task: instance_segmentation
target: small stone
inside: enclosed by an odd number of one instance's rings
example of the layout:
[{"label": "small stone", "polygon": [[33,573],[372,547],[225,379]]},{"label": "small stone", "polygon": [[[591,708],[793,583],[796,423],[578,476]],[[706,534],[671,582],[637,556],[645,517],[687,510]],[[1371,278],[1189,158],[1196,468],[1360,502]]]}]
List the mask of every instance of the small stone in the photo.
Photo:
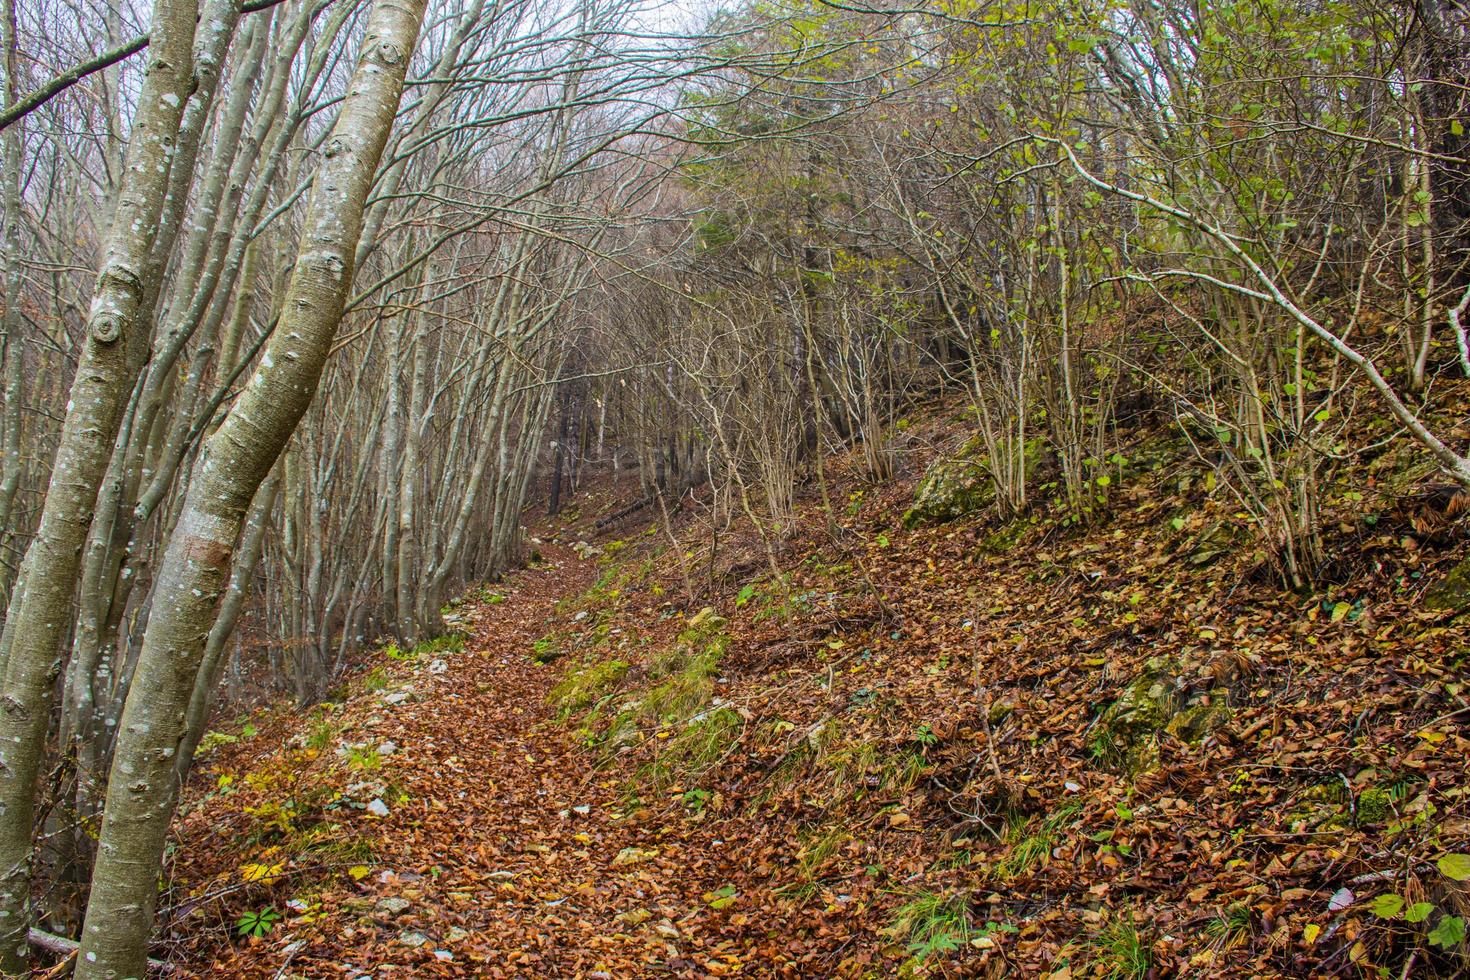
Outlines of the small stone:
[{"label": "small stone", "polygon": [[410,901],[398,896],[390,896],[379,900],[374,909],[377,913],[395,917],[408,910],[411,906]]},{"label": "small stone", "polygon": [[391,706],[396,706],[406,701],[409,697],[411,692],[407,690],[398,690],[385,695],[383,699],[384,703]]},{"label": "small stone", "polygon": [[458,943],[469,937],[469,933],[466,930],[458,926],[453,926],[447,933],[444,938],[444,943]]},{"label": "small stone", "polygon": [[367,804],[366,808],[369,813],[379,817],[386,817],[389,813],[389,809],[381,798],[375,798]]},{"label": "small stone", "polygon": [[437,659],[430,663],[428,671],[432,674],[442,674],[448,671],[448,664],[445,660]]},{"label": "small stone", "polygon": [[411,948],[416,948],[425,945],[428,941],[427,937],[420,932],[412,931],[403,931],[398,938],[399,942]]},{"label": "small stone", "polygon": [[398,746],[390,739],[379,744],[376,750],[380,756],[389,756],[393,754],[398,750]]}]

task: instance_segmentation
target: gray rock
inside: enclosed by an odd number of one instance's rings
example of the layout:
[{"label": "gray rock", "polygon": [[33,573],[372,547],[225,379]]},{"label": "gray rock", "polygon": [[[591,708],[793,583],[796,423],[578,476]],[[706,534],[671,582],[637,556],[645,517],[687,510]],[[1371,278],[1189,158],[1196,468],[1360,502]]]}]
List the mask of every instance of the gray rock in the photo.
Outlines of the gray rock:
[{"label": "gray rock", "polygon": [[912,507],[903,515],[903,524],[910,529],[927,524],[943,523],[982,510],[995,500],[995,488],[989,476],[977,438],[969,441],[951,456],[942,457],[931,464],[915,490]]},{"label": "gray rock", "polygon": [[374,908],[374,912],[394,917],[401,915],[411,907],[411,902],[399,896],[389,896],[378,901]]}]

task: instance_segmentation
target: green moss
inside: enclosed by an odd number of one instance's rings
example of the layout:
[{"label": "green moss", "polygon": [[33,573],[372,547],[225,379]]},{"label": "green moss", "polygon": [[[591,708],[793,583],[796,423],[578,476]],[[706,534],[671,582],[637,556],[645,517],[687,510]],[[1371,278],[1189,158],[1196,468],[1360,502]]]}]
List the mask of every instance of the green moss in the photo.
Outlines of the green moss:
[{"label": "green moss", "polygon": [[616,690],[632,667],[626,661],[612,660],[586,665],[572,670],[549,692],[548,701],[558,708],[561,719],[565,720],[580,711],[592,706]]},{"label": "green moss", "polygon": [[1379,787],[1371,787],[1360,794],[1356,802],[1356,812],[1358,825],[1363,825],[1383,823],[1395,817],[1393,794],[1387,789]]},{"label": "green moss", "polygon": [[[675,643],[654,656],[644,675],[648,686],[640,692],[633,690],[611,716],[594,716],[583,720],[583,740],[588,744],[601,744],[612,749],[638,744],[641,731],[648,727],[666,728],[684,725],[700,715],[712,700],[720,661],[728,647],[730,637],[724,632],[725,620],[706,607],[691,619]],[[613,685],[603,681],[597,688],[601,693],[591,697],[578,693],[574,697],[561,699],[563,719],[595,703],[600,709],[607,696],[628,673],[628,665],[617,660],[621,668]],[[576,688],[573,675],[551,692],[554,699],[565,686]]]},{"label": "green moss", "polygon": [[565,652],[560,638],[555,631],[543,635],[532,644],[532,660],[539,664],[547,664],[559,658]]},{"label": "green moss", "polygon": [[1186,743],[1195,744],[1232,717],[1227,689],[1215,689],[1188,702],[1181,701],[1177,680],[1181,673],[1179,665],[1163,658],[1151,658],[1138,676],[1102,714],[1092,744],[1094,756],[1106,765],[1132,773],[1148,772],[1157,767],[1159,760],[1158,736],[1164,732]]},{"label": "green moss", "polygon": [[1424,605],[1426,609],[1444,612],[1462,610],[1470,606],[1470,558],[1466,558],[1449,571],[1445,578],[1428,589],[1424,596]]},{"label": "green moss", "polygon": [[1164,728],[1172,735],[1191,744],[1199,742],[1214,729],[1229,721],[1234,713],[1225,701],[1224,692],[1217,692],[1204,702],[1185,707],[1172,717]]},{"label": "green moss", "polygon": [[1093,743],[1094,755],[1106,764],[1135,772],[1149,771],[1158,763],[1156,736],[1170,721],[1175,714],[1177,703],[1173,685],[1174,665],[1160,658],[1151,658],[1140,674],[1103,713]]},{"label": "green moss", "polygon": [[981,553],[991,555],[1000,555],[1008,552],[1017,545],[1031,525],[1028,521],[1017,519],[1008,522],[998,529],[990,534],[979,544],[978,549]]},{"label": "green moss", "polygon": [[904,526],[911,529],[927,524],[941,523],[983,510],[995,500],[996,492],[983,459],[978,453],[978,439],[972,439],[953,456],[938,460],[931,465],[916,488],[912,505],[902,518]]}]

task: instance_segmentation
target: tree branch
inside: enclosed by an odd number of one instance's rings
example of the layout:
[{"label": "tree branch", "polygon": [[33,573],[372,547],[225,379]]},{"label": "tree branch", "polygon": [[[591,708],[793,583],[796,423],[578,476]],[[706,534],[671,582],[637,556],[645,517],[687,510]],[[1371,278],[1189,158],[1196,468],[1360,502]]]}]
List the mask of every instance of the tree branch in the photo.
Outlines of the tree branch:
[{"label": "tree branch", "polygon": [[[56,76],[43,85],[21,97],[0,111],[0,131],[8,127],[85,78],[122,61],[146,48],[149,43],[149,35],[139,35],[120,45],[111,49]],[[247,0],[241,7],[242,15],[268,9],[278,4],[283,0]]]}]

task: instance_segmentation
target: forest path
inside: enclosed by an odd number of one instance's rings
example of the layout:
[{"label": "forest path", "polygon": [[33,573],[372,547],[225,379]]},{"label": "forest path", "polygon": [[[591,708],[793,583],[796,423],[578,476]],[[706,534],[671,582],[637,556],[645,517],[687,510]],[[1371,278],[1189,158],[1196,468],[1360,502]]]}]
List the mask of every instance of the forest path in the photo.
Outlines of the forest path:
[{"label": "forest path", "polygon": [[[739,969],[748,939],[702,935],[699,919],[728,930],[728,921],[709,914],[707,892],[720,887],[722,870],[736,873],[717,838],[686,820],[683,808],[667,800],[630,809],[617,775],[597,772],[594,754],[576,743],[571,727],[558,722],[546,696],[563,670],[534,662],[531,648],[557,617],[557,600],[583,592],[595,579],[598,565],[561,546],[543,545],[544,564],[513,575],[496,590],[504,600],[467,605],[462,626],[471,634],[463,652],[416,670],[409,699],[390,705],[388,689],[363,722],[374,744],[394,743],[380,774],[408,796],[376,824],[372,872],[357,883],[340,874],[321,899],[323,914],[280,950],[217,964],[209,975],[349,976],[626,977],[660,973],[710,977]],[[696,849],[683,847],[690,835],[703,837]]]}]

